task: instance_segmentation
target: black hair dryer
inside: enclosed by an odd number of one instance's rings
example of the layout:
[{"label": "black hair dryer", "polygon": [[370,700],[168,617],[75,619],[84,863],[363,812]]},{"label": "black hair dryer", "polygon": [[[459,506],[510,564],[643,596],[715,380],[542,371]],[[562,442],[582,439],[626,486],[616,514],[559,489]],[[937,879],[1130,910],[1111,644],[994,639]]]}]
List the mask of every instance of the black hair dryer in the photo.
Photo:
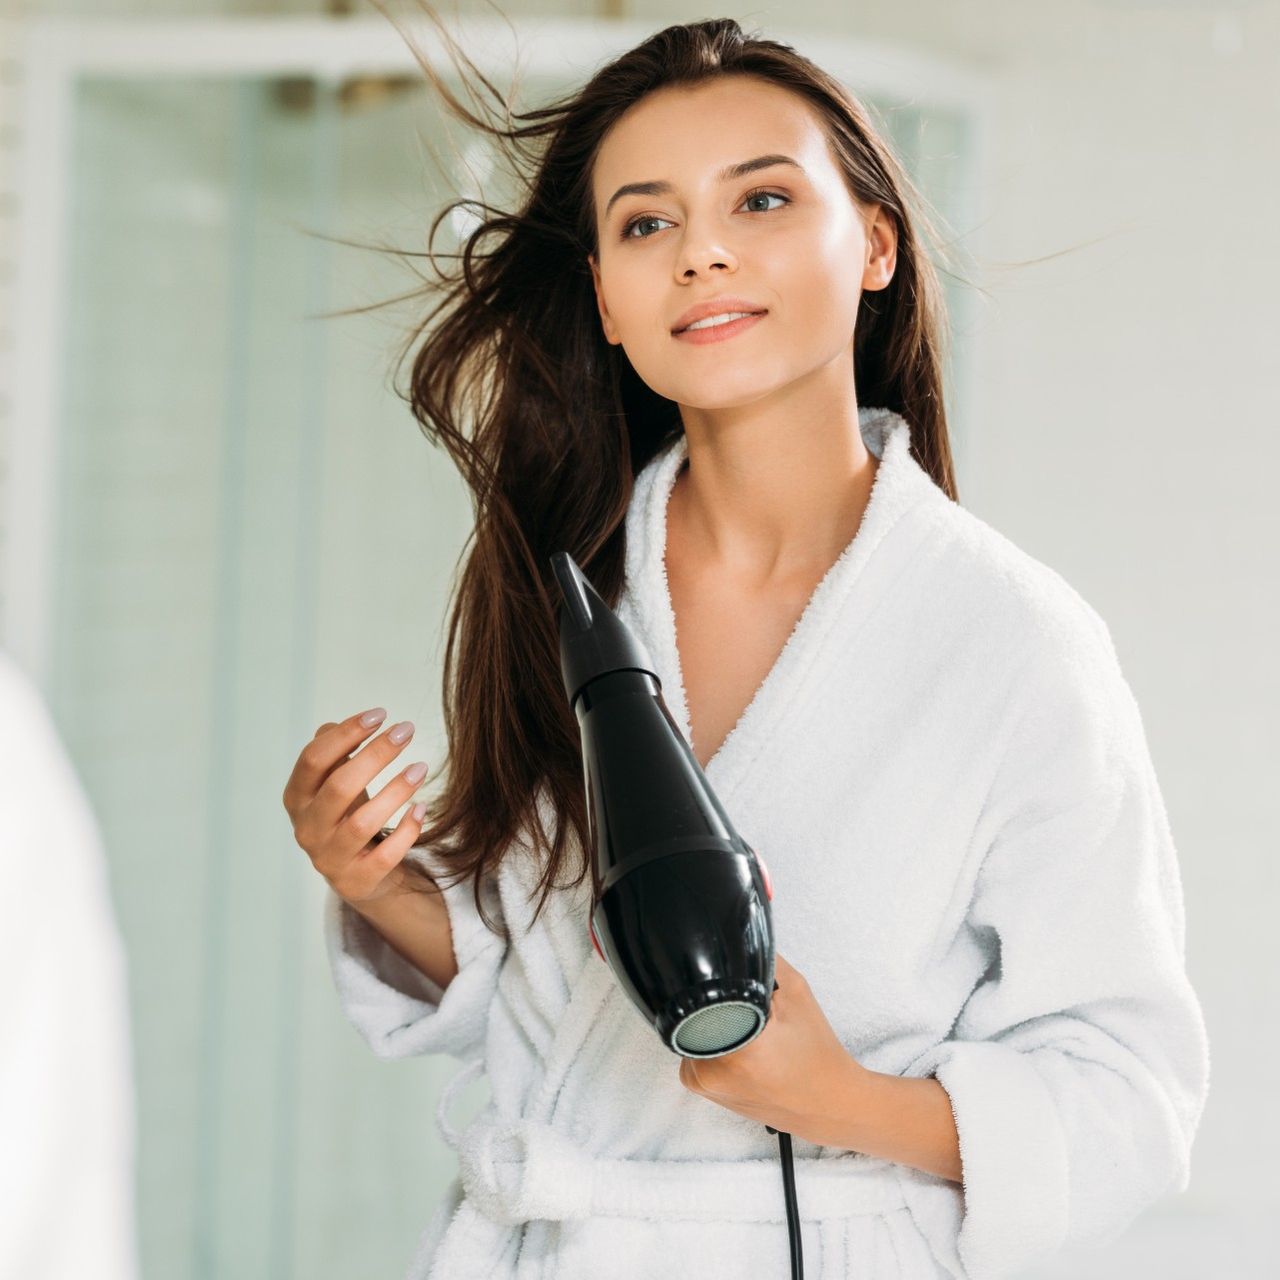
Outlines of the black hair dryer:
[{"label": "black hair dryer", "polygon": [[642,644],[598,594],[567,551],[550,557],[564,599],[560,613],[560,650],[564,689],[579,722],[592,851],[594,896],[590,928],[593,943],[633,1003],[674,1054],[710,1059],[741,1048],[765,1028],[774,988],[775,951],[771,911],[772,885],[763,861],[734,829],[663,701],[659,679]]}]

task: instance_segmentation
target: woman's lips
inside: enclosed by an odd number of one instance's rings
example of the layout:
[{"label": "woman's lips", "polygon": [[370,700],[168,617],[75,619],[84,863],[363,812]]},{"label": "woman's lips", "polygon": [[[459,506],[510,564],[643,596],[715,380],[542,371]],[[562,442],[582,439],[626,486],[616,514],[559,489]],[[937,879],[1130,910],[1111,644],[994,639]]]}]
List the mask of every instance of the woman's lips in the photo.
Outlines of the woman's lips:
[{"label": "woman's lips", "polygon": [[768,311],[746,316],[721,324],[701,328],[680,330],[674,333],[672,337],[697,345],[703,345],[729,339],[747,330],[766,315]]}]

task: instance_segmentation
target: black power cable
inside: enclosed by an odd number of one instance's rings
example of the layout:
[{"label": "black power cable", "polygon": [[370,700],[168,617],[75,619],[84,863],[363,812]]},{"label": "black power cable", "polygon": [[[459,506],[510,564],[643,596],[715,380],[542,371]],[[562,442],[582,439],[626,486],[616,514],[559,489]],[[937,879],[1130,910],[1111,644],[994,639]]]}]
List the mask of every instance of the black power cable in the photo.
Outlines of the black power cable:
[{"label": "black power cable", "polygon": [[[778,1135],[782,1166],[784,1193],[787,1214],[792,1280],[803,1280],[802,1244],[796,1194],[791,1135],[766,1125],[767,1132]],[[775,978],[773,989],[777,990],[779,985]]]},{"label": "black power cable", "polygon": [[782,1165],[784,1191],[788,1220],[792,1280],[803,1280],[802,1244],[798,1214],[792,1153],[791,1135],[766,1125],[767,1131],[778,1135]]}]

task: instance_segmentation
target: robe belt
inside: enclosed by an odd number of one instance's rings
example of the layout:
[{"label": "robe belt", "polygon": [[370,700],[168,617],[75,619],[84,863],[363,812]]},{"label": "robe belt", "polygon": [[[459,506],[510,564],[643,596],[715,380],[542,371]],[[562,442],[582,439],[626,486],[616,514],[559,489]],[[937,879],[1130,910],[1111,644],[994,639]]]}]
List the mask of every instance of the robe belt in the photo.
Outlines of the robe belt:
[{"label": "robe belt", "polygon": [[[483,1114],[460,1134],[457,1150],[460,1180],[469,1202],[493,1222],[510,1225],[534,1219],[571,1219],[606,1216],[703,1221],[786,1221],[786,1214],[780,1158],[732,1160],[686,1160],[611,1158],[592,1154],[543,1122],[527,1120],[503,1121]],[[890,1211],[908,1203],[888,1163],[851,1154],[847,1156],[794,1158],[797,1204],[801,1219],[821,1219]]]}]

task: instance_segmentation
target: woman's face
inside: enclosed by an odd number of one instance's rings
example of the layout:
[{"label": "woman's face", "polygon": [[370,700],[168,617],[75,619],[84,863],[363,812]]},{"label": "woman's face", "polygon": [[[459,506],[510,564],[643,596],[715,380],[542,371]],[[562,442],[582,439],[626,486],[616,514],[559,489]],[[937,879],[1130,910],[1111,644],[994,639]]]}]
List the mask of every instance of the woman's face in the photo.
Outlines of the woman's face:
[{"label": "woman's face", "polygon": [[[893,224],[877,205],[858,208],[834,159],[817,117],[801,97],[757,77],[727,76],[694,87],[664,88],[645,97],[620,118],[601,143],[592,177],[599,253],[589,257],[604,334],[611,343],[620,343],[640,378],[655,392],[682,405],[710,408],[749,403],[837,359],[846,359],[852,379],[852,340],[861,290],[884,288],[892,277],[897,243]],[[731,294],[751,304],[723,309],[767,312],[744,326],[732,326],[721,340],[698,343],[672,333],[690,306]],[[793,159],[725,178],[721,170],[766,155]],[[646,191],[612,196],[629,184],[650,184]]]}]

